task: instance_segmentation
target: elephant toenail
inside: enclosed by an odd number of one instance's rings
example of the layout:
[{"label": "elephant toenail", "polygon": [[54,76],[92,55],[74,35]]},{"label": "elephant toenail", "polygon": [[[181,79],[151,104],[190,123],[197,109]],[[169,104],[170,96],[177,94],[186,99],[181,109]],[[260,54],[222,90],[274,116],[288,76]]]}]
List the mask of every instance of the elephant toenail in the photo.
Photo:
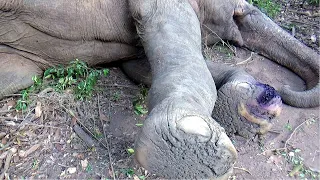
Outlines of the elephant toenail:
[{"label": "elephant toenail", "polygon": [[206,121],[202,118],[198,116],[187,116],[185,117],[184,117],[177,122],[177,128],[188,134],[198,135],[206,137],[211,137],[212,133],[210,128]]}]

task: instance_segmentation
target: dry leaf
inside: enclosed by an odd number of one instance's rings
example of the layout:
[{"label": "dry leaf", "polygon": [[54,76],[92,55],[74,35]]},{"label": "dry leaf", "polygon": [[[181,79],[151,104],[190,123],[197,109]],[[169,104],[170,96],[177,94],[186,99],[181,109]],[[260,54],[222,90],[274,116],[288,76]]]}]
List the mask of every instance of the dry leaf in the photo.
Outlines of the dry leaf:
[{"label": "dry leaf", "polygon": [[135,180],[140,180],[138,176],[136,175],[134,175],[133,178]]},{"label": "dry leaf", "polygon": [[100,120],[107,122],[110,120],[102,113],[100,113]]},{"label": "dry leaf", "polygon": [[6,158],[6,157],[8,153],[8,151],[6,151],[1,154],[0,155],[0,159],[2,159]]},{"label": "dry leaf", "polygon": [[39,118],[42,114],[41,106],[41,102],[37,102],[37,104],[35,108],[35,118]]},{"label": "dry leaf", "polygon": [[10,100],[6,103],[7,107],[7,110],[9,110],[16,105],[16,101],[12,100]]},{"label": "dry leaf", "polygon": [[4,132],[0,132],[0,139],[6,136],[6,133]]},{"label": "dry leaf", "polygon": [[77,120],[73,115],[71,122],[71,125],[74,126],[76,124]]},{"label": "dry leaf", "polygon": [[35,151],[40,147],[40,144],[36,144],[34,145],[27,150],[26,151],[20,150],[19,155],[21,157],[26,157]]}]

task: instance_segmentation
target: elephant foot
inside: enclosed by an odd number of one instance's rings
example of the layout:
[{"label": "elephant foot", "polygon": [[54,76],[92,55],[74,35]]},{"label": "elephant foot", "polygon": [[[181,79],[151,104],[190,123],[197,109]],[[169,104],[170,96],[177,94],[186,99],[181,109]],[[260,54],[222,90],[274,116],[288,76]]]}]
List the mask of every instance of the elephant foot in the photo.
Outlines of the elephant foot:
[{"label": "elephant foot", "polygon": [[42,71],[35,63],[28,59],[24,57],[10,52],[8,53],[2,53],[3,48],[0,44],[0,99],[9,94],[15,93],[20,90],[28,87],[32,85],[33,83],[32,77],[36,75],[41,75]]},{"label": "elephant foot", "polygon": [[136,158],[141,165],[151,172],[156,174],[160,174],[167,178],[216,178],[227,179],[231,173],[235,162],[237,158],[237,153],[232,143],[221,126],[210,117],[199,114],[199,111],[191,111],[192,107],[182,108],[182,101],[167,98],[153,108],[144,125],[143,129],[136,143]]},{"label": "elephant foot", "polygon": [[[226,84],[220,88],[218,94],[218,99],[215,108],[213,112],[213,117],[217,119],[223,128],[224,127],[228,135],[237,134],[246,138],[250,138],[258,134],[262,135],[267,133],[271,129],[272,125],[271,120],[280,115],[282,107],[282,101],[279,95],[274,88],[268,85],[257,82],[240,82],[235,81]],[[226,111],[227,108],[230,111]]]}]

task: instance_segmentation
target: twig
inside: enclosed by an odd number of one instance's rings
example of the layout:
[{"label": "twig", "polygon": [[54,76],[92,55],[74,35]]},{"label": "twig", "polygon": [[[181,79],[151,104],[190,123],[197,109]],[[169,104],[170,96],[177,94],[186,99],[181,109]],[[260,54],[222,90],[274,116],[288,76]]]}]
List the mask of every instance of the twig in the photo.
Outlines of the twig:
[{"label": "twig", "polygon": [[0,100],[0,103],[6,102],[10,100],[12,100],[12,98],[10,97],[8,98],[6,98],[2,100]]},{"label": "twig", "polygon": [[308,119],[306,120],[296,127],[293,132],[292,132],[290,136],[285,142],[284,148],[288,149],[287,148],[287,145],[289,141],[292,137],[295,132],[305,123],[309,120]]},{"label": "twig", "polygon": [[244,64],[252,59],[252,57],[254,53],[252,52],[251,52],[250,56],[248,56],[250,57],[245,60],[238,63],[236,63],[236,65],[240,65]]},{"label": "twig", "polygon": [[0,116],[0,121],[1,119],[8,120],[17,120],[22,121],[25,119],[20,118],[10,117],[6,117]]},{"label": "twig", "polygon": [[[0,148],[0,152],[1,151],[5,149],[11,145],[12,143],[13,142],[8,142],[8,143],[4,145],[4,146]],[[0,180],[1,180],[1,179],[0,178]]]},{"label": "twig", "polygon": [[319,25],[315,23],[313,23],[303,22],[298,20],[292,19],[293,20],[289,20],[289,21],[297,23],[309,25],[310,26],[319,27]]},{"label": "twig", "polygon": [[302,125],[308,121],[308,119],[306,120],[296,127],[290,135],[289,137],[285,142],[285,144],[283,148],[278,148],[266,150],[259,154],[257,155],[262,155],[260,154],[264,155],[266,152],[271,151],[271,152],[275,151],[279,151],[283,150],[287,151],[288,150],[287,146],[293,135]]},{"label": "twig", "polygon": [[217,33],[212,30],[207,26],[204,24],[202,25],[205,27],[218,37],[223,44],[227,44],[226,45],[235,55],[236,53],[233,48],[220,37]]},{"label": "twig", "polygon": [[18,96],[22,96],[22,94],[8,94],[4,95],[4,97]]},{"label": "twig", "polygon": [[102,86],[113,87],[121,87],[134,89],[139,90],[139,88],[132,86],[125,85],[115,84],[98,84],[98,86]]},{"label": "twig", "polygon": [[274,149],[270,149],[266,150],[261,153],[257,154],[258,155],[265,155],[266,152],[271,151],[269,152],[278,151],[285,150],[288,148],[276,148]]},{"label": "twig", "polygon": [[248,170],[244,168],[236,167],[233,168],[236,169],[241,170],[246,172],[252,176],[251,172]]},{"label": "twig", "polygon": [[103,130],[104,137],[107,144],[107,147],[109,159],[112,172],[113,176],[113,178],[114,180],[116,179],[113,166],[112,164],[112,160],[111,156],[110,149],[108,141],[106,134],[104,125],[103,124],[101,117],[100,119],[101,114],[100,101],[100,97],[98,93],[98,109],[99,117]]},{"label": "twig", "polygon": [[281,134],[281,132],[276,130],[269,130],[268,132],[270,133]]},{"label": "twig", "polygon": [[75,123],[73,126],[73,129],[78,136],[85,142],[88,146],[93,147],[95,146],[94,140],[77,124],[79,123]]},{"label": "twig", "polygon": [[14,153],[13,151],[9,150],[9,153],[7,155],[3,170],[1,175],[0,176],[0,180],[4,179],[5,174],[9,168],[11,159]]},{"label": "twig", "polygon": [[311,17],[316,17],[320,16],[320,13],[313,13],[313,14],[309,11],[304,12],[300,11],[292,10],[289,9],[289,11],[295,13],[308,16]]},{"label": "twig", "polygon": [[23,125],[30,126],[44,127],[58,129],[62,129],[62,128],[48,125],[42,125],[30,123],[27,123]]},{"label": "twig", "polygon": [[9,109],[11,110],[1,111],[0,110],[0,114],[7,113],[9,113],[15,111],[15,109]]},{"label": "twig", "polygon": [[58,163],[58,165],[66,168],[70,168],[72,166],[69,166]]}]

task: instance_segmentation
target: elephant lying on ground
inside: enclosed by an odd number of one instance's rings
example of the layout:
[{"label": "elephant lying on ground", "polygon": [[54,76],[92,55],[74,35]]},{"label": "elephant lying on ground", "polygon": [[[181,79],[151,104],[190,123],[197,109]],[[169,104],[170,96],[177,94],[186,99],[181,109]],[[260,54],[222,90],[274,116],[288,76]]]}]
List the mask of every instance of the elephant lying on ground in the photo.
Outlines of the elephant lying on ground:
[{"label": "elephant lying on ground", "polygon": [[[149,113],[141,133],[136,142],[136,158],[141,165],[153,173],[169,178],[227,178],[236,160],[237,153],[224,130],[215,120],[226,124],[232,124],[234,112],[241,115],[251,122],[260,124],[263,131],[268,129],[268,121],[279,112],[281,101],[275,91],[271,87],[258,83],[250,76],[240,70],[223,68],[219,65],[204,61],[201,51],[201,39],[209,45],[215,43],[220,38],[232,41],[238,45],[247,47],[273,59],[277,62],[293,70],[306,81],[308,90],[301,92],[293,91],[285,87],[279,91],[285,103],[300,107],[314,107],[319,105],[319,55],[285,32],[258,10],[243,0],[97,0],[93,1],[35,0],[1,0],[0,8],[0,98],[7,94],[11,94],[32,84],[31,76],[41,75],[44,69],[59,64],[66,64],[77,57],[92,66],[115,61],[136,60],[146,55],[151,67],[152,83],[149,95]],[[222,100],[218,102],[213,115],[215,119],[211,117],[217,97],[216,84],[219,88],[219,96]],[[235,96],[246,96],[247,99],[241,99],[237,102],[231,102]],[[239,131],[235,129],[228,132]]]}]

